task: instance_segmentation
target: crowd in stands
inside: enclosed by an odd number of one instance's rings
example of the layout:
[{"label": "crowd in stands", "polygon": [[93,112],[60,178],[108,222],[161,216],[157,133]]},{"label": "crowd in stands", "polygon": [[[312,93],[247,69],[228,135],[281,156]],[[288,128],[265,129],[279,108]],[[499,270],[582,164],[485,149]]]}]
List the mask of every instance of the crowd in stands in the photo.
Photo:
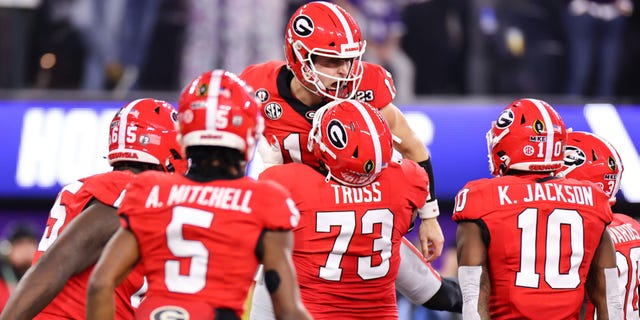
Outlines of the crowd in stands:
[{"label": "crowd in stands", "polygon": [[[609,99],[638,98],[640,94],[633,84],[638,82],[640,45],[631,40],[640,36],[640,17],[631,0],[476,0],[472,1],[450,0],[335,0],[350,11],[362,26],[367,42],[367,60],[383,65],[392,72],[398,91],[398,102],[411,101],[415,96],[436,95],[465,95],[546,94]],[[265,0],[261,1],[183,0],[175,1],[21,0],[0,3],[0,89],[72,89],[105,90],[124,93],[134,90],[156,90],[176,91],[202,70],[216,68],[239,72],[250,64],[271,59],[284,60],[281,43],[286,18],[305,0]]]}]

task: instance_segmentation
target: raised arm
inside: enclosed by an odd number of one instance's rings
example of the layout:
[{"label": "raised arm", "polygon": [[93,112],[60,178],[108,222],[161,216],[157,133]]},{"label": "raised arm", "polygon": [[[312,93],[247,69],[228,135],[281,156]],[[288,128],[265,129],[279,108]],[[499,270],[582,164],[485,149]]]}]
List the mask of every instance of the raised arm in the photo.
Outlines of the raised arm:
[{"label": "raised arm", "polygon": [[121,227],[108,243],[104,251],[92,273],[89,283],[87,291],[86,319],[113,319],[115,314],[114,290],[123,281],[136,264],[139,258],[139,251],[137,241],[133,233]]},{"label": "raised arm", "polygon": [[444,236],[438,221],[439,209],[435,192],[435,184],[433,171],[430,156],[428,151],[422,142],[408,124],[407,120],[399,109],[391,103],[379,110],[387,121],[392,132],[400,141],[394,141],[394,148],[403,155],[403,157],[414,161],[424,168],[429,177],[429,184],[428,188],[430,195],[424,207],[420,209],[420,216],[422,221],[419,230],[419,237],[423,254],[429,262],[433,261],[439,257],[442,253],[444,242]]},{"label": "raised arm", "polygon": [[18,284],[7,303],[0,317],[4,320],[31,319],[46,307],[62,290],[69,278],[97,262],[104,246],[119,226],[119,221],[115,209],[95,200],[87,209],[71,222],[56,241],[44,253],[35,265],[31,267]]},{"label": "raised arm", "polygon": [[615,249],[608,231],[604,230],[600,243],[596,251],[589,270],[586,284],[586,288],[589,298],[596,308],[597,319],[623,319],[623,286],[618,285],[618,273],[616,263]]},{"label": "raised arm", "polygon": [[475,222],[467,221],[458,223],[456,236],[457,250],[457,256],[459,264],[458,275],[464,303],[462,309],[463,318],[472,320],[481,319],[489,319],[489,311],[488,304],[491,287],[490,279],[487,267],[487,249],[482,237],[481,229]]},{"label": "raised arm", "polygon": [[265,284],[271,296],[272,301],[276,318],[281,320],[296,319],[312,319],[304,307],[300,298],[299,289],[291,256],[292,252],[293,234],[289,231],[266,231],[262,236],[260,245],[262,246],[264,270]]}]

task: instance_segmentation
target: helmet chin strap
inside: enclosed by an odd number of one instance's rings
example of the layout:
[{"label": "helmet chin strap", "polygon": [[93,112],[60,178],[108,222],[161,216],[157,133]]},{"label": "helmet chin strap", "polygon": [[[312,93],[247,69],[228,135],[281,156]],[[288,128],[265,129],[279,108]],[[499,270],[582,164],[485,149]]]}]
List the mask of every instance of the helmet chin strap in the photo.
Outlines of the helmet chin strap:
[{"label": "helmet chin strap", "polygon": [[326,177],[325,178],[325,182],[328,183],[329,183],[332,177],[330,169],[328,169],[328,172]]}]

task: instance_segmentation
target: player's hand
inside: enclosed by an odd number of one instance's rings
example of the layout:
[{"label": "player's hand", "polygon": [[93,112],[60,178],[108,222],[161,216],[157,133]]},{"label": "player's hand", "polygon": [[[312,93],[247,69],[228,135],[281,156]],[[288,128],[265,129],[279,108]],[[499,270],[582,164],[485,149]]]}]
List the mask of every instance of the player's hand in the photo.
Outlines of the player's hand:
[{"label": "player's hand", "polygon": [[271,144],[264,136],[259,139],[257,149],[259,155],[263,162],[265,169],[274,165],[284,164],[283,158],[281,150],[277,139],[273,136],[273,141]]},{"label": "player's hand", "polygon": [[422,220],[419,229],[419,235],[421,246],[421,250],[427,261],[431,262],[438,258],[442,253],[444,242],[444,237],[440,226],[438,221],[436,217]]}]

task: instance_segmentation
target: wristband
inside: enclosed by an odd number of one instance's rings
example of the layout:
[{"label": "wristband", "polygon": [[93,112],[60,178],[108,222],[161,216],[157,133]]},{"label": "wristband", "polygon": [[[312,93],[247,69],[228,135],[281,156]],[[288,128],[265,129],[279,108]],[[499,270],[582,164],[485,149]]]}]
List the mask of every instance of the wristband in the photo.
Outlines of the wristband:
[{"label": "wristband", "polygon": [[431,162],[431,158],[428,159],[417,163],[426,171],[429,180],[428,185],[429,196],[426,200],[430,202],[436,199],[434,177],[433,170]]},{"label": "wristband", "polygon": [[439,216],[439,209],[437,200],[433,200],[433,201],[426,202],[424,206],[421,208],[417,210],[418,214],[421,219],[426,219],[435,218]]}]

